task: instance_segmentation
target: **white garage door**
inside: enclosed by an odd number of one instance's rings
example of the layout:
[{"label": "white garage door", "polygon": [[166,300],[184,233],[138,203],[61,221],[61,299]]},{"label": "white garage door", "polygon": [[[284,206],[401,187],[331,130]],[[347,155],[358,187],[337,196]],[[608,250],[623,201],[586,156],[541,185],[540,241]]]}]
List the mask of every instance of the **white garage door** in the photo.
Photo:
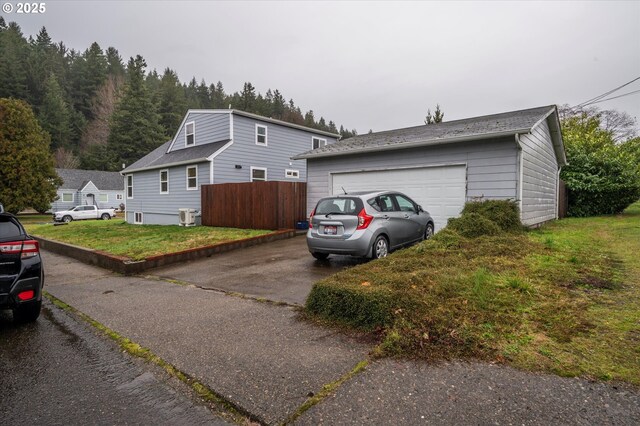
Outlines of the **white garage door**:
[{"label": "white garage door", "polygon": [[376,190],[391,190],[405,193],[430,213],[434,220],[436,230],[442,229],[446,224],[448,218],[458,216],[464,206],[466,198],[466,166],[449,166],[360,172],[332,173],[332,194],[342,194],[344,189],[348,192]]}]

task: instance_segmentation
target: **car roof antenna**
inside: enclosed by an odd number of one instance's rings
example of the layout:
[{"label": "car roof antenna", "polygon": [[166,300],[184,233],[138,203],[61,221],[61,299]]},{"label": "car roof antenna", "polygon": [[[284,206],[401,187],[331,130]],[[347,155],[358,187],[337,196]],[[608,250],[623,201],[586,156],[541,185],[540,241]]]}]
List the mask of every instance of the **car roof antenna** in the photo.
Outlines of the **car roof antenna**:
[{"label": "car roof antenna", "polygon": [[345,196],[346,194],[347,196],[347,193],[345,189],[344,189],[345,188],[341,186],[342,191],[343,190]]}]

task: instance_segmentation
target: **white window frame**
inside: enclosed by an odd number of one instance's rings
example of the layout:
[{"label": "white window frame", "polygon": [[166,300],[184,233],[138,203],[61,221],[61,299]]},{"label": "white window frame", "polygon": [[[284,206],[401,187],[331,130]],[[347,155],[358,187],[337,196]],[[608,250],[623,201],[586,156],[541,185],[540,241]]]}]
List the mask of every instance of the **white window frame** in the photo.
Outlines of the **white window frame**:
[{"label": "white window frame", "polygon": [[[144,223],[143,218],[143,212],[134,212],[134,224],[142,224]],[[136,220],[138,219],[138,214],[140,219],[141,220]]]},{"label": "white window frame", "polygon": [[[63,192],[62,194],[61,201],[64,202],[73,202],[74,199],[73,194],[72,192]],[[71,199],[69,200],[65,200],[65,196],[66,196],[69,195]]]},{"label": "white window frame", "polygon": [[[196,137],[195,121],[191,121],[186,123],[184,128],[185,130],[185,147],[195,146],[196,142],[195,135]],[[189,135],[193,135],[193,143],[189,144],[188,141],[188,137]],[[193,125],[193,131],[192,133],[188,133],[188,129],[189,125]]]},{"label": "white window frame", "polygon": [[299,170],[291,169],[285,169],[285,178],[290,179],[299,179]]},{"label": "white window frame", "polygon": [[[162,194],[168,194],[169,192],[169,169],[161,169],[159,172],[159,193]],[[162,174],[164,171],[166,174],[166,181],[164,181],[166,184],[166,191],[162,191],[162,183],[163,185]]]},{"label": "white window frame", "polygon": [[[186,176],[186,190],[190,191],[197,190],[198,190],[198,166],[196,165],[194,166],[187,166],[185,170]],[[195,169],[195,187],[189,187],[189,178],[190,180],[189,174],[189,170],[191,169]]]},{"label": "white window frame", "polygon": [[[316,149],[321,147],[326,146],[327,142],[327,139],[313,136],[312,135],[311,146],[312,149]],[[318,140],[318,147],[316,148],[314,145],[314,141],[317,140]]]},{"label": "white window frame", "polygon": [[[257,123],[255,125],[255,144],[257,145],[264,146],[268,146],[268,128],[266,125],[262,125]],[[263,136],[258,134],[258,130],[259,128],[263,128],[265,133],[264,134],[264,143],[258,141],[258,136]]]},{"label": "white window frame", "polygon": [[117,195],[116,193],[116,200],[123,200],[124,197],[123,194],[118,193]]},{"label": "white window frame", "polygon": [[[108,203],[109,199],[108,193],[99,193],[98,196],[98,202],[103,203]],[[104,200],[100,197],[105,196],[106,198]]]},{"label": "white window frame", "polygon": [[126,184],[126,198],[128,199],[132,199],[134,198],[133,185],[133,176],[134,175],[130,174],[125,178],[127,179]]},{"label": "white window frame", "polygon": [[[251,172],[250,179],[251,177],[251,182],[258,181],[267,181],[267,168],[261,167],[257,167],[251,166],[250,169],[250,174]],[[253,174],[254,170],[259,170],[264,171],[264,179],[254,179]]]}]

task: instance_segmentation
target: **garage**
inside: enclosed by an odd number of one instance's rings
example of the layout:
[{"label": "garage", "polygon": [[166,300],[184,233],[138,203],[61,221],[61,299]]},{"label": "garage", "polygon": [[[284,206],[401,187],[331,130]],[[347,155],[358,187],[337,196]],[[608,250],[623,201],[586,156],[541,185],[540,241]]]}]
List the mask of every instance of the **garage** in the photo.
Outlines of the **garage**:
[{"label": "garage", "polygon": [[487,199],[516,200],[519,204],[521,219],[524,225],[535,226],[557,218],[559,170],[566,162],[558,112],[555,105],[540,107],[438,123],[364,134],[341,140],[295,156],[291,159],[307,161],[307,215],[311,212],[320,198],[345,191],[378,190],[397,190],[410,196],[434,217],[436,230],[441,230],[449,218],[458,216],[466,201]]},{"label": "garage", "polygon": [[434,220],[436,230],[442,229],[446,224],[448,218],[457,216],[461,211],[466,200],[466,165],[454,165],[412,168],[384,170],[374,170],[351,172],[339,172],[331,174],[332,188],[332,194],[343,194],[343,189],[348,192],[375,190],[393,190],[405,193],[429,212]]}]

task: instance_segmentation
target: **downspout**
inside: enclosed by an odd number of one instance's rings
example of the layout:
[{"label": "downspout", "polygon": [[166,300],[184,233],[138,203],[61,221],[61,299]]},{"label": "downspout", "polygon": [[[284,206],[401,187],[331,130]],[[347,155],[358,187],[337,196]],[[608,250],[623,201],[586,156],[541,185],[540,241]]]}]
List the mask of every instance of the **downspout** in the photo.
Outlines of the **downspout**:
[{"label": "downspout", "polygon": [[563,166],[559,165],[558,168],[556,180],[556,186],[555,207],[555,217],[557,221],[559,218],[559,187],[560,175],[562,167]]},{"label": "downspout", "polygon": [[523,177],[524,173],[523,160],[523,151],[522,146],[520,142],[520,136],[516,132],[515,137],[515,141],[518,148],[518,165],[519,169],[518,176],[518,203],[520,211],[520,218],[522,221],[523,213]]}]

